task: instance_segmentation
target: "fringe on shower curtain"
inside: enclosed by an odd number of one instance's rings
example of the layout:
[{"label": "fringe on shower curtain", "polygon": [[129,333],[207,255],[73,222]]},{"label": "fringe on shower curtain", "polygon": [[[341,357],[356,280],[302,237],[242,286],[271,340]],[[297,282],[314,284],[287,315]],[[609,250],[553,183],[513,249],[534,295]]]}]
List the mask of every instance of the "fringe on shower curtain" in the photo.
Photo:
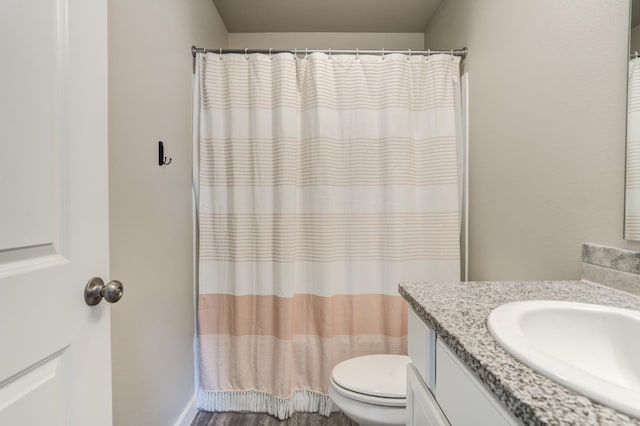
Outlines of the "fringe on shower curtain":
[{"label": "fringe on shower curtain", "polygon": [[374,353],[406,353],[406,304],[396,292],[400,281],[452,281],[460,278],[459,211],[455,108],[455,86],[459,71],[459,58],[446,55],[337,56],[314,53],[302,59],[286,53],[273,55],[198,54],[198,106],[194,113],[197,123],[199,256],[198,328],[200,371],[199,409],[211,411],[263,411],[283,419],[298,411],[328,414],[334,409],[327,395],[331,368],[344,359]]},{"label": "fringe on shower curtain", "polygon": [[268,413],[282,419],[290,418],[295,412],[314,412],[328,416],[334,411],[334,407],[327,395],[303,390],[295,390],[290,398],[282,399],[268,393],[256,391],[246,391],[212,392],[200,391],[198,399],[198,406],[204,411],[216,411],[253,412]]}]

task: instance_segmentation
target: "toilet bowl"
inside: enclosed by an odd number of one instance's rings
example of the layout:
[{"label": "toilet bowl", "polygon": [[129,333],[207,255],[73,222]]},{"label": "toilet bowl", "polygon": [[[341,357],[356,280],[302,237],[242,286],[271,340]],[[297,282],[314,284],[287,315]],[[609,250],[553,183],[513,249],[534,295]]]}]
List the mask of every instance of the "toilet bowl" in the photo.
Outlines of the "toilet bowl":
[{"label": "toilet bowl", "polygon": [[406,424],[406,371],[407,365],[410,361],[409,357],[401,355],[368,355],[347,360],[340,363],[332,370],[329,387],[329,395],[334,404],[339,408],[350,418],[362,426],[386,425],[391,426]]}]

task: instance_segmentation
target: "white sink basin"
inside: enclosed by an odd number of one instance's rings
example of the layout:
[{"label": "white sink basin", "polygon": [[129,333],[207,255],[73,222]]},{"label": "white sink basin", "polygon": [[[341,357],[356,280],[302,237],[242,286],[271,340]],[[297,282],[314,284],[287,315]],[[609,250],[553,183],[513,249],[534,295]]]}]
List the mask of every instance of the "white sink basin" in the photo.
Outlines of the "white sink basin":
[{"label": "white sink basin", "polygon": [[596,401],[640,419],[640,312],[636,311],[591,304],[555,301],[520,301],[502,305],[492,311],[488,318],[488,328],[495,340],[516,359],[545,376]]}]

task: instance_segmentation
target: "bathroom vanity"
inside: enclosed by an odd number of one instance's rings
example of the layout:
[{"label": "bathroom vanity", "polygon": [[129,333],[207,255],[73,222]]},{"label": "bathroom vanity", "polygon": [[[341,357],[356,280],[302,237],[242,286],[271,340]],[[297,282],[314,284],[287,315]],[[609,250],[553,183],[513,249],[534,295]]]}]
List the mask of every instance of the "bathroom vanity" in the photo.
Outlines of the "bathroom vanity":
[{"label": "bathroom vanity", "polygon": [[640,425],[640,420],[589,399],[549,379],[517,361],[495,342],[487,328],[487,317],[493,309],[506,303],[523,300],[563,300],[640,310],[640,297],[586,281],[542,281],[538,282],[462,282],[440,283],[402,283],[399,287],[400,293],[410,305],[408,324],[408,350],[411,362],[408,367],[408,386],[407,397],[408,425],[450,425],[457,426],[474,425],[596,425]]},{"label": "bathroom vanity", "polygon": [[[483,419],[484,424],[498,426],[520,424],[486,388],[443,342],[437,338],[436,333],[423,322],[414,311],[410,309],[408,321],[408,352],[412,361],[407,370],[407,381],[408,385],[407,398],[408,425],[417,426],[422,425],[447,426],[451,424],[478,424],[478,419]],[[436,387],[436,376],[438,380]]]}]

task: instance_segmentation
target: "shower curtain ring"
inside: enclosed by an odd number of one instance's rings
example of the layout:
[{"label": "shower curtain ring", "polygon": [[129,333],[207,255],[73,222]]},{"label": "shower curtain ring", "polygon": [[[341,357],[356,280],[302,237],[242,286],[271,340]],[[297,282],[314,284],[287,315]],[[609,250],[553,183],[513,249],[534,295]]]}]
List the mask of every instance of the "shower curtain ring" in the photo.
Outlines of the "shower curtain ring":
[{"label": "shower curtain ring", "polygon": [[219,60],[220,60],[224,59],[222,57],[222,48],[220,48],[219,51]]},{"label": "shower curtain ring", "polygon": [[244,57],[247,61],[248,59],[248,48],[245,48]]},{"label": "shower curtain ring", "polygon": [[381,51],[381,59],[384,60],[385,60],[385,55],[384,48],[382,48]]},{"label": "shower curtain ring", "polygon": [[431,60],[430,59],[431,54],[431,50],[429,48],[427,51],[427,61]]},{"label": "shower curtain ring", "polygon": [[408,59],[406,60],[410,61],[411,60],[412,50],[410,49],[408,49]]},{"label": "shower curtain ring", "polygon": [[308,55],[308,48],[305,48],[305,54],[304,58],[307,59]]},{"label": "shower curtain ring", "polygon": [[359,50],[360,49],[356,48],[356,56],[355,60],[359,60]]},{"label": "shower curtain ring", "polygon": [[273,60],[272,53],[272,48],[269,48],[269,56],[270,60]]},{"label": "shower curtain ring", "polygon": [[452,48],[450,51],[451,57],[451,61],[455,60],[454,59],[454,52]]},{"label": "shower curtain ring", "polygon": [[333,49],[329,48],[329,52],[328,59],[331,60],[332,56],[332,50]]}]

